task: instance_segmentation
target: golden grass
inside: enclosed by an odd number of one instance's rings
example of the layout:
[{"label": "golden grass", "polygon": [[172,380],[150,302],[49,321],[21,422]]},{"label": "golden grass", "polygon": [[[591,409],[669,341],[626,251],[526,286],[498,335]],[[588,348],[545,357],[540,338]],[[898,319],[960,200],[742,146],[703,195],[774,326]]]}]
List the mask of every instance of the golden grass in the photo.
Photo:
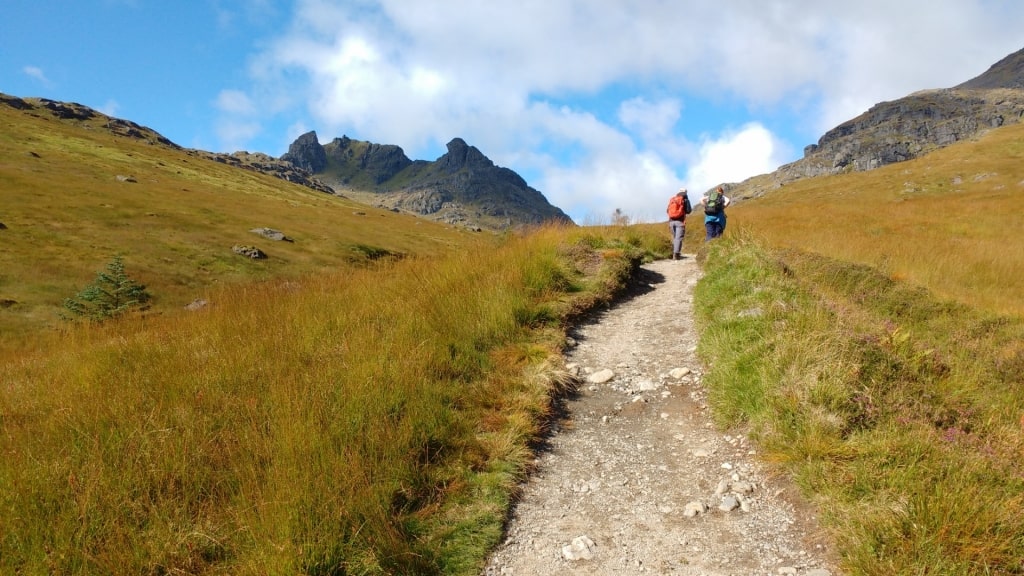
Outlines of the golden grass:
[{"label": "golden grass", "polygon": [[[0,220],[7,228],[0,231],[0,299],[12,304],[0,309],[1,343],[12,345],[41,329],[59,327],[58,313],[63,298],[72,296],[117,254],[123,255],[127,273],[154,293],[153,310],[160,313],[177,310],[196,299],[208,297],[210,287],[350,268],[367,263],[367,247],[398,256],[428,256],[476,245],[478,235],[372,207],[144,141],[112,135],[99,125],[62,121],[47,115],[32,115],[0,105],[0,189],[3,195]],[[266,261],[252,261],[231,252],[234,245],[256,245],[270,256]],[[295,242],[272,242],[249,231],[263,226],[279,230]],[[118,181],[117,176],[132,176],[136,183]]]},{"label": "golden grass", "polygon": [[874,171],[798,181],[761,198],[739,203],[729,211],[731,228],[748,230],[774,246],[796,248],[877,267],[894,278],[929,288],[933,293],[993,312],[1024,315],[1024,248],[1024,236],[1017,233],[1024,224],[1024,126],[1014,125],[991,131],[977,141],[958,144],[909,162],[890,165]]},{"label": "golden grass", "polygon": [[0,506],[0,572],[84,574],[99,573],[477,573],[489,547],[496,544],[515,484],[525,471],[529,444],[543,431],[552,396],[570,383],[553,358],[564,339],[561,322],[581,308],[574,301],[607,302],[643,253],[638,244],[660,245],[638,231],[549,229],[486,243],[467,258],[461,253],[401,260],[387,265],[209,288],[212,305],[198,312],[135,317],[106,325],[83,325],[34,341],[35,349],[0,363],[0,476]]}]

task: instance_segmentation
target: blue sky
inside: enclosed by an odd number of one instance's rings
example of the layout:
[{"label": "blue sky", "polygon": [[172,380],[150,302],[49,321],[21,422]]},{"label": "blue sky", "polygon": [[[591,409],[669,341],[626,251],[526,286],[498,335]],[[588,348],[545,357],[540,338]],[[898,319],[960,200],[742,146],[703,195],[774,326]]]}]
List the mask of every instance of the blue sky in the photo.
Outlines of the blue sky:
[{"label": "blue sky", "polygon": [[695,196],[718,183],[740,181],[798,159],[825,131],[878,103],[924,89],[950,87],[980,74],[1003,57],[1024,47],[1024,3],[1017,0],[554,0],[55,0],[5,0],[0,30],[0,93],[78,102],[155,129],[181,146],[224,152],[247,150],[280,156],[298,135],[315,129],[322,144],[341,136],[401,146],[411,159],[435,160],[452,138],[461,137],[501,166],[512,168],[579,223],[606,222],[617,207],[638,220],[661,221],[667,198],[683,185]]}]

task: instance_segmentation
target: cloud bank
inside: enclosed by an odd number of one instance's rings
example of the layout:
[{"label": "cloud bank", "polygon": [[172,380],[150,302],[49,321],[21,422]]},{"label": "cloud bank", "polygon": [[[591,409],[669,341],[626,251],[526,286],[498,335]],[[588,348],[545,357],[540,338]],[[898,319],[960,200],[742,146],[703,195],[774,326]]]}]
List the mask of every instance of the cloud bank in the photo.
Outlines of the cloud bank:
[{"label": "cloud bank", "polygon": [[[513,3],[483,3],[472,0],[300,0],[283,32],[251,59],[251,86],[223,90],[217,104],[222,116],[217,128],[223,141],[241,143],[263,129],[268,114],[288,123],[288,138],[312,125],[324,140],[343,135],[402,146],[411,158],[434,159],[452,137],[462,137],[501,165],[513,168],[579,222],[606,220],[616,208],[641,220],[662,220],[666,199],[681,185],[698,194],[714,185],[768,172],[789,161],[826,130],[883,100],[897,98],[922,88],[951,86],[983,72],[986,66],[1020,47],[1024,4],[986,0],[865,0],[854,7],[838,0],[736,0],[718,3],[667,0],[590,2],[583,0],[523,0]],[[288,116],[293,109],[305,110],[305,116]]]}]

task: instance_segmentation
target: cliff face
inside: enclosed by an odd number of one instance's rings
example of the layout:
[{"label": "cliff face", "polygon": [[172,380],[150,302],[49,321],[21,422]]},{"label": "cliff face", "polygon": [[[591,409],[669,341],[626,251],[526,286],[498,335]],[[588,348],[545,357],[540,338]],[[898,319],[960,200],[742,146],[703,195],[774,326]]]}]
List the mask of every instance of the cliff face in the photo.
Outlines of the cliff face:
[{"label": "cliff face", "polygon": [[447,152],[434,161],[410,160],[399,146],[353,140],[344,136],[322,146],[317,143],[316,134],[312,131],[298,138],[281,159],[300,167],[319,166],[321,156],[325,159],[321,167],[311,170],[318,178],[336,189],[354,197],[362,194],[377,205],[397,210],[406,210],[432,219],[470,227],[499,229],[554,220],[568,222],[572,221],[559,209],[551,205],[540,192],[528,186],[524,179],[510,169],[497,166],[476,148],[457,137],[447,144]]},{"label": "cliff face", "polygon": [[738,198],[756,197],[797,179],[853,171],[871,170],[885,165],[912,159],[955,142],[975,137],[983,131],[1024,120],[1024,49],[1008,56],[977,77],[952,88],[920,91],[894,101],[879,103],[860,115],[839,125],[825,133],[817,143],[805,147],[803,159],[781,167],[767,178],[759,177],[737,184],[725,185]]}]

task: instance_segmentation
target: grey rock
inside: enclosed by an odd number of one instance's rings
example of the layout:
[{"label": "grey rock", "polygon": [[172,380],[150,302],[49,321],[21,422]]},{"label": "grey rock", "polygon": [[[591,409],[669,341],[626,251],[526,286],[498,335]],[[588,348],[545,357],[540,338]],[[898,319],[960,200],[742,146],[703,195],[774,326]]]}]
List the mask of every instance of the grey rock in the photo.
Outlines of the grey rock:
[{"label": "grey rock", "polygon": [[257,234],[270,240],[277,241],[294,242],[294,240],[281,232],[273,229],[264,227],[264,228],[251,229],[250,232]]},{"label": "grey rock", "polygon": [[232,249],[234,253],[244,256],[254,260],[266,259],[267,255],[257,247],[244,245],[235,245]]},{"label": "grey rock", "polygon": [[686,517],[695,517],[707,512],[708,508],[706,504],[700,501],[691,501],[685,505],[683,515]]},{"label": "grey rock", "polygon": [[310,131],[298,137],[289,147],[288,152],[281,156],[281,160],[292,164],[311,173],[319,172],[325,169],[327,165],[327,156],[324,148],[319,142],[315,131]]},{"label": "grey rock", "polygon": [[570,544],[562,548],[562,554],[565,559],[570,561],[587,560],[593,559],[595,544],[588,536],[585,535],[574,538]]},{"label": "grey rock", "polygon": [[718,509],[724,512],[729,512],[736,509],[740,506],[739,500],[733,495],[725,495],[721,500]]}]

